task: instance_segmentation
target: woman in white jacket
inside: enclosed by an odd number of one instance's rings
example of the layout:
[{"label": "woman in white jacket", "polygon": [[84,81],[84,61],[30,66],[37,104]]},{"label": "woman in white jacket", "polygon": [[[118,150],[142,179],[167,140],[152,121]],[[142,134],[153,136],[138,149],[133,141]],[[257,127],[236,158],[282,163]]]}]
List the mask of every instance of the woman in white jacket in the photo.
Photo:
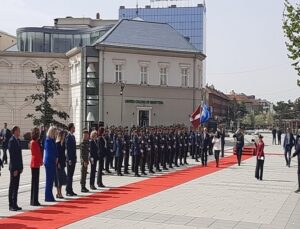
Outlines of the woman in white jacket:
[{"label": "woman in white jacket", "polygon": [[221,136],[219,131],[217,131],[212,141],[213,145],[214,154],[216,162],[216,167],[219,167],[219,159],[221,148]]}]

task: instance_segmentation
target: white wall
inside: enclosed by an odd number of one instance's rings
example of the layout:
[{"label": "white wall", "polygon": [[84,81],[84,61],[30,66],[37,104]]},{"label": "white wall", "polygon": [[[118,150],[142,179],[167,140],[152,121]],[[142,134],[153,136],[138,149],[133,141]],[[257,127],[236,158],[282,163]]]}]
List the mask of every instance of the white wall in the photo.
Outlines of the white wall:
[{"label": "white wall", "polygon": [[68,61],[66,57],[55,55],[47,54],[47,56],[44,54],[37,56],[37,54],[27,54],[16,52],[4,53],[0,53],[0,124],[2,127],[2,123],[7,122],[10,128],[14,125],[19,125],[23,133],[30,131],[33,126],[31,119],[25,119],[25,116],[29,113],[35,113],[34,106],[29,102],[25,102],[25,97],[37,92],[38,84],[34,74],[30,71],[41,65],[45,71],[48,67],[57,66],[59,67],[56,72],[61,84],[63,90],[52,103],[54,108],[69,112],[69,103],[68,99],[69,91],[69,76]]},{"label": "white wall", "polygon": [[[104,64],[105,68],[104,77],[104,81],[107,83],[115,83],[115,64],[118,63],[122,64],[123,68],[123,81],[126,81],[127,84],[140,84],[140,65],[148,65],[149,72],[148,75],[148,85],[160,85],[160,73],[159,75],[160,66],[167,66],[168,75],[167,84],[169,86],[177,87],[181,87],[182,82],[181,71],[181,67],[187,66],[189,69],[189,87],[193,87],[193,58],[185,58],[162,56],[156,56],[135,54],[119,53],[109,52],[105,52],[105,60]],[[196,76],[195,87],[199,87],[200,85],[199,81],[203,80],[203,78],[200,74],[203,72],[197,70],[202,68],[202,62],[197,59],[195,72]]]}]

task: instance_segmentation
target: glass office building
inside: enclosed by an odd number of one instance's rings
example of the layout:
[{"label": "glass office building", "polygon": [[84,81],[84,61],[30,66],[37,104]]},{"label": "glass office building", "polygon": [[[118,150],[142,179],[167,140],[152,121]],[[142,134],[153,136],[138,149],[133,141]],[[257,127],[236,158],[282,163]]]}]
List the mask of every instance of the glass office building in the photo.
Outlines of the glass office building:
[{"label": "glass office building", "polygon": [[18,51],[29,52],[43,52],[64,53],[70,50],[75,47],[82,47],[93,44],[98,39],[108,31],[114,25],[110,25],[106,26],[100,26],[92,28],[65,28],[47,27],[43,27],[39,28],[33,27],[21,28],[17,30],[17,43]]},{"label": "glass office building", "polygon": [[146,6],[146,8],[126,8],[123,6],[120,7],[119,12],[119,19],[131,19],[137,17],[139,17],[146,21],[151,21],[156,22],[167,23],[179,32],[191,42],[196,48],[205,53],[205,5],[200,4],[195,7],[177,7],[173,5],[167,8],[151,8],[150,6]]}]

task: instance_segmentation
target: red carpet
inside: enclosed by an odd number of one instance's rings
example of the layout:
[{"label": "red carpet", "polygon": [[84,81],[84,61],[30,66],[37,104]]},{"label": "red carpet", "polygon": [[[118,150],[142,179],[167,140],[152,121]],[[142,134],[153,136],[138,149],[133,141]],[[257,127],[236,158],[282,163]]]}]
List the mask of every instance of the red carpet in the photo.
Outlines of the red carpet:
[{"label": "red carpet", "polygon": [[[23,213],[0,220],[0,228],[20,228],[24,229],[49,228],[58,228],[92,216],[145,197],[182,184],[201,177],[229,167],[236,164],[236,156],[231,156],[221,160],[221,166],[218,168],[215,167],[215,162],[210,162],[206,168],[198,166],[191,167],[180,171],[176,171],[168,174],[151,178],[124,186],[93,194],[89,196],[55,204],[51,206],[43,207],[33,211]],[[244,156],[243,161],[251,157],[249,156]]]}]

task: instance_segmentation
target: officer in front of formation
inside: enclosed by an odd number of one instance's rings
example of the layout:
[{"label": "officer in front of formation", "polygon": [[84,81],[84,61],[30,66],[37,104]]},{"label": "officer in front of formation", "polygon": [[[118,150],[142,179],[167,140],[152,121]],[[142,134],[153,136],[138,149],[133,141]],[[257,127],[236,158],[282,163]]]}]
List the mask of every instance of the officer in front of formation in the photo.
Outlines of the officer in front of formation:
[{"label": "officer in front of formation", "polygon": [[238,165],[240,166],[242,158],[242,153],[244,145],[244,138],[243,129],[241,128],[239,128],[233,136],[236,140],[236,149]]}]

